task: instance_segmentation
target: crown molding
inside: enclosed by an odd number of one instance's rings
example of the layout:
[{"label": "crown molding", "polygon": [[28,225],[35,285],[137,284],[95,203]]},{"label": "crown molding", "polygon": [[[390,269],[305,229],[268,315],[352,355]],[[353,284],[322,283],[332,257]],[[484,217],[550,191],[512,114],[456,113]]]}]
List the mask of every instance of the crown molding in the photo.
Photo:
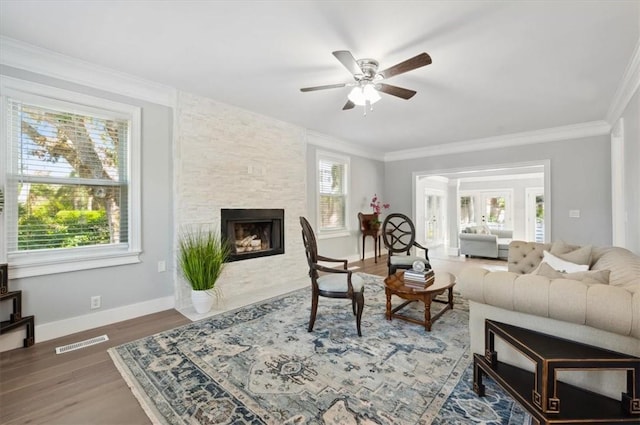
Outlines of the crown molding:
[{"label": "crown molding", "polygon": [[368,148],[364,149],[362,146],[331,137],[325,134],[309,130],[307,130],[307,138],[306,136],[307,143],[326,149],[330,149],[339,152],[358,156],[375,160],[382,161],[384,156],[384,152]]},{"label": "crown molding", "polygon": [[437,145],[421,148],[389,152],[384,155],[385,162],[436,156],[485,150],[520,146],[531,144],[544,143],[610,134],[611,127],[606,121],[595,121],[585,123],[505,135]]},{"label": "crown molding", "polygon": [[0,35],[0,64],[90,87],[170,107],[174,107],[176,94],[173,88],[97,65],[6,37]]},{"label": "crown molding", "polygon": [[640,86],[640,38],[639,38],[632,56],[622,79],[615,94],[606,116],[606,121],[613,126],[617,120],[621,117],[628,104]]}]

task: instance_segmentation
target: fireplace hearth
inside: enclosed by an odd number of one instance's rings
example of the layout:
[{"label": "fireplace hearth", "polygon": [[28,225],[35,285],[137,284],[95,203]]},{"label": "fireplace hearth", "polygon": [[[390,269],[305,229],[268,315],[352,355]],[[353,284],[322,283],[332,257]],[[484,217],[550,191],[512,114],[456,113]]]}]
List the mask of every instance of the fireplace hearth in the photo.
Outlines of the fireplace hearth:
[{"label": "fireplace hearth", "polygon": [[228,260],[229,262],[274,255],[284,254],[284,209],[221,209],[221,234],[232,249]]}]

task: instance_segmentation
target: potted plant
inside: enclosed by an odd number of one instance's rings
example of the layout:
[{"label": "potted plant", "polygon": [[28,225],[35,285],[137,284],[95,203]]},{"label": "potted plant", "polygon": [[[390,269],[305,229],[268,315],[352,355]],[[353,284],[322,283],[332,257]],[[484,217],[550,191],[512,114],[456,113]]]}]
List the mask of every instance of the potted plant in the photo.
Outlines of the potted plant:
[{"label": "potted plant", "polygon": [[202,228],[194,228],[181,233],[179,240],[179,256],[178,261],[182,274],[192,289],[192,302],[197,313],[207,313],[213,305],[214,297],[218,298],[220,293],[216,283],[223,269],[224,264],[228,257],[230,251],[226,241],[221,238],[219,233],[213,230]]},{"label": "potted plant", "polygon": [[388,209],[391,205],[387,203],[383,204],[378,198],[376,193],[371,200],[370,205],[372,208],[375,215],[373,219],[369,222],[372,229],[378,229],[381,224],[379,217],[380,213],[381,213],[382,209]]}]

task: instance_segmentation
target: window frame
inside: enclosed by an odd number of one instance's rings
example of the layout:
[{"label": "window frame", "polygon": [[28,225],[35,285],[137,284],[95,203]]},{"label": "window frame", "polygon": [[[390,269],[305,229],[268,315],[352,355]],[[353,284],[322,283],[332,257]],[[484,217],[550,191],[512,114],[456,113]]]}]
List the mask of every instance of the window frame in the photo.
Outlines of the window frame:
[{"label": "window frame", "polygon": [[[323,151],[316,151],[316,171],[315,175],[316,193],[316,231],[318,239],[324,239],[349,236],[350,234],[349,204],[350,170],[350,157],[334,153]],[[320,227],[322,222],[321,217],[320,199],[321,195],[320,188],[320,162],[321,160],[344,164],[344,178],[343,193],[345,214],[343,227],[335,229],[328,229]]]},{"label": "window frame", "polygon": [[9,253],[7,249],[8,240],[5,236],[0,243],[0,260],[8,262],[12,278],[20,278],[136,263],[140,263],[141,242],[141,107],[130,105],[42,84],[0,75],[0,150],[5,161],[0,161],[0,187],[5,195],[4,207],[0,214],[0,234],[7,235],[6,229],[14,224],[9,222],[8,208],[14,208],[16,199],[9,199],[6,191],[7,175],[10,171],[9,167],[11,143],[8,134],[8,97],[21,101],[56,107],[77,106],[82,113],[94,113],[101,116],[124,118],[129,121],[129,131],[127,163],[128,189],[127,199],[128,205],[128,242],[103,246],[97,245],[60,249],[56,249]]},{"label": "window frame", "polygon": [[[506,202],[505,211],[505,221],[503,226],[497,226],[486,222],[487,226],[493,229],[513,229],[514,225],[514,190],[510,188],[501,189],[481,189],[460,191],[457,196],[458,222],[458,226],[463,226],[480,225],[484,224],[482,217],[486,216],[486,202],[488,198],[495,197],[504,197]],[[474,221],[464,225],[460,222],[461,212],[461,206],[460,202],[462,197],[468,197],[472,198],[474,206]]]}]

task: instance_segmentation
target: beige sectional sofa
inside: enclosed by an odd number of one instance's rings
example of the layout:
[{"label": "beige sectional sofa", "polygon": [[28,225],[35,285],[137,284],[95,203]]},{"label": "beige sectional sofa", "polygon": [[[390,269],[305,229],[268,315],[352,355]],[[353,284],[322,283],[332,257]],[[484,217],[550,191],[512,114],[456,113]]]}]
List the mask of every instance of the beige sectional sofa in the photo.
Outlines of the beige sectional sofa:
[{"label": "beige sectional sofa", "polygon": [[[547,244],[514,241],[509,246],[508,271],[491,271],[480,268],[470,267],[463,269],[458,277],[457,288],[470,303],[470,317],[471,351],[477,353],[484,353],[484,322],[486,318],[542,332],[564,338],[640,357],[640,257],[625,249],[617,247],[582,247],[570,246],[563,243]],[[567,372],[559,378],[616,399],[625,388],[625,374],[620,371],[601,372]],[[551,258],[560,258],[570,262],[583,263],[590,271],[564,274],[541,262],[545,255]],[[505,345],[500,345],[498,351],[500,360],[531,370],[531,363]]]}]

